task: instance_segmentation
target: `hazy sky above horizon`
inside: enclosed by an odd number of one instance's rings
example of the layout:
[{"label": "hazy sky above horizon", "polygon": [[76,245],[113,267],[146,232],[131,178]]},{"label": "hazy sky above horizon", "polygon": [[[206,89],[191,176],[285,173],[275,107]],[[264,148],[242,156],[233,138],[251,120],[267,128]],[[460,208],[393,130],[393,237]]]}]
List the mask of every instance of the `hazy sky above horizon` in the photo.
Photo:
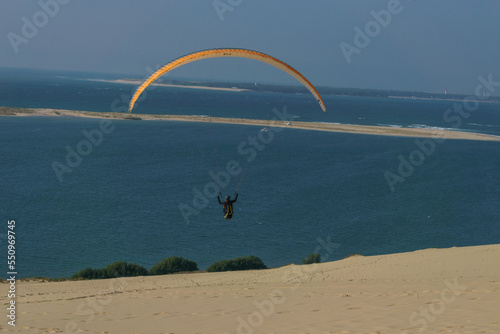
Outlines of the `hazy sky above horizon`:
[{"label": "hazy sky above horizon", "polygon": [[[491,73],[494,81],[500,81],[500,45],[498,41],[500,1],[494,0],[469,1],[465,0],[393,0],[325,1],[287,0],[144,0],[43,0],[37,1],[20,0],[0,2],[0,67],[65,70],[111,73],[144,77],[148,74],[146,68],[162,65],[183,55],[203,49],[226,47],[251,49],[266,53],[286,62],[301,72],[316,86],[323,86],[428,91],[472,94],[478,83],[478,76],[488,77]],[[190,79],[295,84],[294,79],[268,65],[253,60],[224,58],[205,60],[187,65],[172,71],[172,77]]]}]

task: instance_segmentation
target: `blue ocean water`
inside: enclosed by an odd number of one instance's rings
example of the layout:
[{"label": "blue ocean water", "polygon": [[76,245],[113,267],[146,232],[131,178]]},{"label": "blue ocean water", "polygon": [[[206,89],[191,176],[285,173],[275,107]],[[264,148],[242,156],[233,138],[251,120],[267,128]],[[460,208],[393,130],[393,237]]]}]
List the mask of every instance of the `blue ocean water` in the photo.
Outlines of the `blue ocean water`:
[{"label": "blue ocean water", "polygon": [[[102,120],[66,117],[0,117],[1,218],[5,224],[0,230],[0,244],[6,246],[7,220],[16,219],[17,270],[20,277],[39,276],[68,276],[85,267],[101,267],[119,260],[134,262],[149,268],[163,258],[175,255],[195,260],[202,270],[217,260],[255,254],[269,266],[297,263],[317,249],[328,260],[340,259],[352,253],[370,255],[409,251],[431,247],[448,247],[498,243],[500,239],[500,145],[496,142],[450,140],[436,144],[406,176],[391,189],[385,177],[387,171],[398,176],[401,158],[407,161],[419,147],[413,138],[373,136],[286,129],[278,132],[261,132],[260,127],[202,123],[113,120],[102,134]],[[443,114],[454,102],[440,101],[324,96],[328,111],[324,114],[310,95],[243,92],[226,92],[156,87],[137,107],[136,113],[188,114],[269,119],[285,109],[296,120],[375,125],[449,127],[443,120]],[[55,108],[97,111],[124,111],[126,97],[136,87],[88,80],[68,74],[22,72],[9,70],[0,76],[0,106]],[[224,221],[221,208],[208,185],[213,181],[209,174],[223,171],[229,163],[241,165],[243,172],[231,177],[223,192],[231,195],[237,186],[240,194],[232,221]],[[463,130],[500,135],[500,108],[499,104],[481,103],[478,109],[459,127]],[[84,130],[95,134],[99,128],[103,137],[93,136],[98,145],[86,146]],[[189,215],[188,225],[178,205],[200,208],[199,213]],[[254,159],[248,163],[251,138],[260,137]],[[68,166],[59,180],[53,167],[54,163]],[[66,160],[70,150],[84,152],[79,160]],[[198,192],[208,191],[208,203],[201,201]],[[240,144],[247,151],[243,155],[238,150]],[[324,247],[325,243],[334,243],[335,247]]]}]

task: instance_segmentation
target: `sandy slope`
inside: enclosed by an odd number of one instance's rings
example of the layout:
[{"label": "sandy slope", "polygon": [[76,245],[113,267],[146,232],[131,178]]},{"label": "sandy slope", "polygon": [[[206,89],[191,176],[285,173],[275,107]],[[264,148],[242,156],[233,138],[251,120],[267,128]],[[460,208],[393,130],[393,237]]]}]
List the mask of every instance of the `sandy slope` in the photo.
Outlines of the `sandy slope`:
[{"label": "sandy slope", "polygon": [[[88,281],[48,282],[17,282],[17,327],[8,326],[6,318],[1,325],[1,332],[29,333],[292,333],[500,333],[500,244],[470,247],[443,249],[429,249],[407,253],[368,257],[358,256],[339,261],[305,266],[291,265],[276,269],[257,271],[214,273],[201,273]],[[6,308],[8,284],[2,283],[0,299]]]}]

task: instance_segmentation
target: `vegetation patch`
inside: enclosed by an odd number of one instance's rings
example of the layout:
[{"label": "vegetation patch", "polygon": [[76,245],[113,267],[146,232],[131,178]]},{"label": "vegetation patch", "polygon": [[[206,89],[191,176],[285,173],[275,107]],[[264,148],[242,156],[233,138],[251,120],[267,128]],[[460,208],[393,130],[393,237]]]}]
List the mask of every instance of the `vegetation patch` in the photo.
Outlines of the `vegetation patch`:
[{"label": "vegetation patch", "polygon": [[302,260],[302,264],[309,264],[320,263],[321,261],[321,257],[319,253],[313,253],[309,255],[304,259]]},{"label": "vegetation patch", "polygon": [[73,279],[102,279],[122,277],[143,276],[148,275],[148,271],[142,266],[132,263],[128,263],[124,261],[119,261],[111,264],[103,268],[96,269],[88,268],[79,271],[70,277]]},{"label": "vegetation patch", "polygon": [[166,258],[152,267],[149,271],[149,275],[160,275],[176,273],[182,272],[197,271],[198,269],[196,262],[191,261],[187,259],[180,257],[175,256]]},{"label": "vegetation patch", "polygon": [[240,257],[233,259],[228,259],[216,262],[209,266],[207,269],[208,272],[239,271],[244,270],[250,270],[267,269],[267,267],[262,260],[255,256],[246,256],[244,257]]}]

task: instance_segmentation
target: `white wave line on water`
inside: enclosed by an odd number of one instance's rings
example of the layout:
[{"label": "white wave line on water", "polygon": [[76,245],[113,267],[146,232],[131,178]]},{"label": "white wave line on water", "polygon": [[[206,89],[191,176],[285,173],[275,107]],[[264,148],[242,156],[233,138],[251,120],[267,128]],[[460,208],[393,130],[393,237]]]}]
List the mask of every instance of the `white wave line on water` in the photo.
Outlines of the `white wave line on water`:
[{"label": "white wave line on water", "polygon": [[500,127],[496,125],[486,124],[470,123],[469,123],[466,124],[469,125],[477,126],[488,127]]},{"label": "white wave line on water", "polygon": [[316,123],[327,124],[342,125],[354,125],[352,124],[345,123],[331,122],[313,122]]},{"label": "white wave line on water", "polygon": [[440,130],[446,130],[450,129],[451,130],[450,128],[439,127],[426,125],[424,124],[412,124],[406,127],[411,128],[423,129]]},{"label": "white wave line on water", "polygon": [[401,125],[389,124],[377,123],[377,126],[393,127],[396,128],[402,128],[405,127]]},{"label": "white wave line on water", "polygon": [[413,124],[406,127],[409,128],[417,128],[422,129],[439,130],[454,131],[467,132],[471,132],[475,133],[474,131],[469,129],[453,128],[438,127],[434,126],[430,126],[423,124]]}]

